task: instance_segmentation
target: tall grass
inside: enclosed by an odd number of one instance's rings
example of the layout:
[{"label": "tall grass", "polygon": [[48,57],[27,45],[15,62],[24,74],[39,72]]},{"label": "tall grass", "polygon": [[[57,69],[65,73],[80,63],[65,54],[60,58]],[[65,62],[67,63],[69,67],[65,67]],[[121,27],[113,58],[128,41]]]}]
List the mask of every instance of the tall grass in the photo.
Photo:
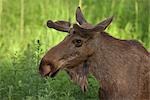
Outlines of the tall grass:
[{"label": "tall grass", "polygon": [[114,16],[114,20],[112,24],[106,31],[110,33],[112,36],[123,39],[136,39],[143,43],[146,48],[150,50],[150,25],[149,27],[150,19],[149,21],[150,13],[150,4],[149,0],[78,0],[28,0],[0,0],[0,72],[0,100],[63,100],[96,100],[97,98],[98,85],[96,80],[91,76],[89,76],[89,91],[84,94],[80,91],[79,87],[70,82],[68,77],[65,72],[59,73],[55,79],[43,79],[39,76],[38,71],[38,65],[39,61],[42,56],[47,50],[61,41],[65,37],[66,33],[62,33],[46,27],[46,22],[48,19],[55,20],[69,20],[75,24],[75,18],[74,14],[76,9],[78,5],[80,5],[87,20],[91,23],[95,24],[105,18],[110,16]]}]

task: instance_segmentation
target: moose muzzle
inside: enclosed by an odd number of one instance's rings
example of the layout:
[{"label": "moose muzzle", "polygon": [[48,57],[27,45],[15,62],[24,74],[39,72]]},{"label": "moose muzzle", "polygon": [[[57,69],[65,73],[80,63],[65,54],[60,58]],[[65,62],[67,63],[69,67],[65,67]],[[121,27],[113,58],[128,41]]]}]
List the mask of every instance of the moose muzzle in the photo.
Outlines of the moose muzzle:
[{"label": "moose muzzle", "polygon": [[54,65],[46,63],[46,61],[42,60],[40,64],[39,70],[39,74],[40,72],[41,76],[45,77],[48,76],[53,77],[58,73],[60,69],[55,68]]}]

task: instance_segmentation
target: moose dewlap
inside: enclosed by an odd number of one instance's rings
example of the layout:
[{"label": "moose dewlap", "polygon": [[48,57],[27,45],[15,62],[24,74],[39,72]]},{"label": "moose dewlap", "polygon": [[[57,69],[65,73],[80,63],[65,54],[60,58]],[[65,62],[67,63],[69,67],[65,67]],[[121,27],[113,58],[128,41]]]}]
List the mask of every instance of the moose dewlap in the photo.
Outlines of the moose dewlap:
[{"label": "moose dewlap", "polygon": [[[100,84],[99,92],[99,96],[100,100],[150,100],[150,53],[138,42],[134,40],[122,40],[114,38],[104,31],[112,21],[113,18],[111,17],[105,20],[94,26],[90,24],[85,20],[79,6],[76,11],[76,19],[77,23],[71,25],[71,23],[64,21],[58,21],[54,22],[50,20],[47,22],[47,26],[56,30],[69,33],[64,40],[54,47],[49,50],[44,56],[41,61],[39,69],[41,74],[45,76],[49,76],[54,77],[60,69],[72,69],[80,66],[79,65],[87,63],[88,68],[81,67],[81,69],[89,70],[89,72],[93,74]],[[49,67],[47,71],[45,71],[45,67]],[[83,70],[81,73],[88,73],[87,72]],[[87,74],[83,74],[83,76],[87,76]]]}]

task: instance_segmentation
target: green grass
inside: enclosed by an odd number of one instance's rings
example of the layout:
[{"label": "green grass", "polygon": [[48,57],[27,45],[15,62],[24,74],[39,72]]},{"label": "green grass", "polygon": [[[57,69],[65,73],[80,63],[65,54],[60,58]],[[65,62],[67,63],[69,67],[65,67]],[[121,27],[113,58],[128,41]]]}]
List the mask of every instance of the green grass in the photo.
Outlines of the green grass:
[{"label": "green grass", "polygon": [[[59,43],[65,37],[66,33],[62,33],[46,27],[46,22],[48,19],[55,20],[70,20],[75,24],[75,18],[74,14],[79,2],[78,0],[11,0],[0,0],[0,100],[97,100],[98,98],[97,94],[98,90],[98,84],[94,77],[90,75],[89,78],[89,91],[85,93],[82,93],[79,87],[71,82],[67,74],[63,71],[58,74],[56,78],[53,79],[49,78],[45,79],[41,78],[38,72],[38,65],[41,58],[46,51],[53,46]],[[82,7],[83,12],[87,20],[92,23],[95,24],[99,22],[103,19],[110,16],[114,15],[114,20],[110,27],[107,30],[112,36],[123,39],[136,39],[143,43],[146,48],[150,50],[150,12],[150,4],[149,0],[80,0],[80,4]],[[39,39],[39,43],[37,42]]]}]

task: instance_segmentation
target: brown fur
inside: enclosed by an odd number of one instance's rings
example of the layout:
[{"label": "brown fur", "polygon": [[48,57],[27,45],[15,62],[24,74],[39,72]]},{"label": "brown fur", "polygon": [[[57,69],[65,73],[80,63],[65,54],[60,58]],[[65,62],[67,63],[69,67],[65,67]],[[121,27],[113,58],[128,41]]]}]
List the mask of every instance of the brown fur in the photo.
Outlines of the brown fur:
[{"label": "brown fur", "polygon": [[[100,84],[99,94],[100,100],[150,100],[150,53],[138,42],[134,40],[122,40],[114,38],[104,31],[112,21],[113,17],[107,19],[94,26],[90,24],[85,20],[81,11],[79,6],[76,11],[76,19],[79,24],[74,24],[72,28],[68,28],[71,26],[66,25],[67,22],[61,21],[61,25],[57,22],[48,21],[48,27],[53,28],[57,30],[70,33],[62,42],[61,42],[56,46],[49,50],[42,59],[41,64],[39,68],[41,75],[45,75],[43,68],[49,68],[47,75],[52,77],[61,69],[66,69],[64,68],[73,69],[77,67],[86,61],[89,67],[89,71],[93,74]],[[80,73],[84,73],[83,71]]]},{"label": "brown fur", "polygon": [[106,33],[102,32],[99,37],[101,37],[100,41],[98,42],[99,46],[97,52],[100,55],[95,54],[95,56],[91,57],[90,61],[92,66],[93,66],[92,70],[91,70],[94,76],[100,81],[101,85],[101,87],[105,93],[108,99],[109,100],[149,100],[150,98],[150,74],[149,76],[150,70],[150,56],[146,50],[138,43],[138,45],[136,42],[132,41],[132,45],[131,46],[131,41],[123,40],[119,40],[106,35]]},{"label": "brown fur", "polygon": [[68,74],[69,75],[71,80],[75,83],[80,86],[82,91],[84,92],[88,90],[88,79],[87,81],[88,73],[89,73],[88,68],[86,68],[82,65],[84,64],[81,64],[77,67],[75,67],[71,69],[66,68],[68,69],[65,69]]}]

